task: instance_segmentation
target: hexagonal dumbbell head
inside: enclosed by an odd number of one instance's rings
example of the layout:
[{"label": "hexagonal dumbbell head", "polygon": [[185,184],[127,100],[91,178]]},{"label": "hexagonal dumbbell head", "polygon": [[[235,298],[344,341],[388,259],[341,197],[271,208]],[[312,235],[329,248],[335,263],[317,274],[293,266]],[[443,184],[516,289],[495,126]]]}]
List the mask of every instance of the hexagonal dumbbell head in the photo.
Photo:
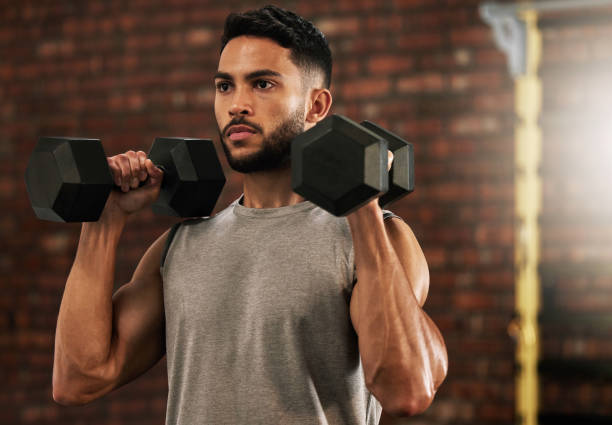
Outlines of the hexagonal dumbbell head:
[{"label": "hexagonal dumbbell head", "polygon": [[174,138],[156,138],[148,155],[154,164],[164,169],[164,175],[159,198],[153,205],[153,211],[158,214],[170,215],[184,217],[198,217],[210,215],[218,199],[226,180],[212,141],[208,139]]},{"label": "hexagonal dumbbell head", "polygon": [[113,185],[112,178],[100,140],[92,139],[57,137],[41,137],[37,143],[27,166],[25,177],[27,192],[36,216],[41,219],[62,222],[72,222],[95,221],[99,218]]},{"label": "hexagonal dumbbell head", "polygon": [[292,186],[294,191],[336,216],[345,216],[388,189],[387,156],[387,141],[353,121],[340,115],[331,115],[323,120],[314,127],[297,136],[292,143]]},{"label": "hexagonal dumbbell head", "polygon": [[389,190],[379,198],[379,205],[382,207],[414,191],[414,161],[413,146],[395,134],[369,121],[363,121],[361,125],[388,141],[388,149],[393,152],[394,156],[392,166],[389,172]]}]

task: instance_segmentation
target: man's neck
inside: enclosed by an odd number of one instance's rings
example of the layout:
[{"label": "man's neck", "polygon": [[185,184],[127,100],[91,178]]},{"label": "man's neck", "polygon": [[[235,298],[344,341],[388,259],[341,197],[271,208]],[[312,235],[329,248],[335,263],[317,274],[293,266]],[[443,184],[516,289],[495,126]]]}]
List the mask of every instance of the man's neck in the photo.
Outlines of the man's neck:
[{"label": "man's neck", "polygon": [[304,201],[304,198],[292,191],[291,183],[291,168],[284,168],[286,169],[273,170],[244,174],[243,181],[243,190],[244,194],[243,205],[249,208],[275,208],[293,205]]}]

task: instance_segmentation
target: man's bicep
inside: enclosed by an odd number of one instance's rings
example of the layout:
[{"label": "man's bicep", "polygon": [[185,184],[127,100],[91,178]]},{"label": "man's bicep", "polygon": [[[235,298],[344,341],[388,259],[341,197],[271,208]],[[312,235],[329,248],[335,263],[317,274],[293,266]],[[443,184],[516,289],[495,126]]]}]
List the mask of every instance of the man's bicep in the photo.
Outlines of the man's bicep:
[{"label": "man's bicep", "polygon": [[162,276],[160,272],[160,261],[168,231],[152,244],[139,263],[130,282],[118,289],[113,297],[113,337],[111,354],[117,370],[116,387],[123,385],[145,372],[157,363],[165,353],[165,332]]},{"label": "man's bicep", "polygon": [[410,283],[414,294],[420,306],[424,305],[429,289],[429,270],[422,250],[411,228],[401,218],[389,218],[385,220],[385,228],[395,251]]}]

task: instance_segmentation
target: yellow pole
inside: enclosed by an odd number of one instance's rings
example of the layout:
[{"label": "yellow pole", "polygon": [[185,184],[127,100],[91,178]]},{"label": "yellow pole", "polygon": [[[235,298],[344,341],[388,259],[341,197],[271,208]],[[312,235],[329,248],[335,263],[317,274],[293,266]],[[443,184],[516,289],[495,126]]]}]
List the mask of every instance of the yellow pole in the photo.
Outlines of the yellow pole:
[{"label": "yellow pole", "polygon": [[516,289],[515,301],[517,314],[518,336],[518,344],[516,358],[519,368],[516,378],[516,408],[518,423],[525,425],[536,425],[538,408],[538,377],[537,370],[539,343],[538,318],[540,285],[538,271],[540,244],[539,225],[538,221],[541,208],[541,177],[539,173],[542,140],[538,120],[540,114],[542,101],[542,90],[538,72],[541,55],[541,35],[537,26],[537,12],[533,10],[521,11],[519,17],[526,23],[526,73],[517,78],[515,84],[515,108],[518,120],[515,132],[515,212],[516,216],[515,245]]}]

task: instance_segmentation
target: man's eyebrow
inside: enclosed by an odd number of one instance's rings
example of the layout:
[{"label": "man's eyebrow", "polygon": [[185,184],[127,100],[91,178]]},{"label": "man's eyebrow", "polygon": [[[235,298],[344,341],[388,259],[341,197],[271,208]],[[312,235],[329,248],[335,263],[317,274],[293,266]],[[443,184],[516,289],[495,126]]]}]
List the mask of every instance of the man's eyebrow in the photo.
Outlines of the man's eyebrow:
[{"label": "man's eyebrow", "polygon": [[[257,70],[250,73],[246,75],[246,80],[251,80],[262,77],[270,77],[268,76],[282,77],[282,74],[276,71],[269,69],[260,69],[262,70]],[[221,79],[226,80],[233,81],[234,79],[232,75],[226,72],[219,71],[214,75],[214,79]]]},{"label": "man's eyebrow", "polygon": [[269,76],[282,77],[282,74],[276,71],[275,71],[268,69],[263,69],[261,70],[257,70],[247,74],[246,79],[249,80],[255,79],[257,78]]},{"label": "man's eyebrow", "polygon": [[228,73],[219,71],[215,73],[214,77],[215,81],[216,79],[233,80],[233,77]]}]

